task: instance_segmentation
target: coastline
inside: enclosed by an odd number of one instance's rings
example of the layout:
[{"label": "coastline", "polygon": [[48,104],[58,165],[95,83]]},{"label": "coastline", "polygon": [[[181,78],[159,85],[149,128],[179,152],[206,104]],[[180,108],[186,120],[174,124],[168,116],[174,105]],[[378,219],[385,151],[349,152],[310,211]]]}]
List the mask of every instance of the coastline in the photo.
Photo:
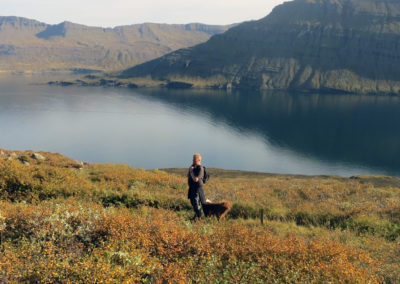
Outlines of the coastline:
[{"label": "coastline", "polygon": [[303,94],[313,94],[317,93],[324,94],[339,94],[373,96],[400,96],[400,93],[388,91],[380,91],[366,90],[362,91],[358,90],[351,91],[342,89],[328,88],[309,89],[301,88],[270,88],[266,89],[253,86],[242,87],[234,86],[230,83],[218,82],[217,79],[209,81],[205,79],[193,80],[178,79],[174,80],[155,80],[149,77],[122,78],[115,76],[99,76],[90,74],[83,77],[76,78],[71,80],[67,78],[53,81],[48,81],[44,84],[52,85],[56,85],[65,87],[70,86],[77,86],[86,87],[90,86],[95,87],[111,87],[135,89],[160,88],[183,90],[223,90],[228,92],[244,90],[257,91],[276,91],[295,92]]}]

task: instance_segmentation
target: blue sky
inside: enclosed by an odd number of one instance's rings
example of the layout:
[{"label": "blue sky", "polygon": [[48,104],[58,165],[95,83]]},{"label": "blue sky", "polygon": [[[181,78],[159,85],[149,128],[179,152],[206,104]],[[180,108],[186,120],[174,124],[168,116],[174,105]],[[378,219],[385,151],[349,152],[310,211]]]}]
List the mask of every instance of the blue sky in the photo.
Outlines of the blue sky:
[{"label": "blue sky", "polygon": [[268,14],[275,6],[284,2],[281,0],[139,0],[28,0],[0,0],[0,16],[19,16],[34,19],[51,24],[59,23],[66,20],[77,23],[94,26],[111,27],[145,22],[168,23],[182,23],[199,22],[209,24],[227,24],[261,18]]}]

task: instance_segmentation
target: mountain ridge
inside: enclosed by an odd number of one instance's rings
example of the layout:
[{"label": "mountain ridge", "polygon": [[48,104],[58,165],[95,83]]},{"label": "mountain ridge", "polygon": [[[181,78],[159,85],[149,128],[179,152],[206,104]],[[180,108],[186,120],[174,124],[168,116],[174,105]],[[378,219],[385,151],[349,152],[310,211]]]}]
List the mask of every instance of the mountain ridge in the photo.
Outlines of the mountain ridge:
[{"label": "mountain ridge", "polygon": [[210,36],[226,30],[232,26],[217,26],[194,23],[179,25],[149,23],[119,26],[112,28],[92,27],[65,21],[54,25],[50,25],[39,21],[21,17],[9,16],[0,18],[0,72],[18,72],[25,73],[66,71],[77,69],[84,69],[98,71],[111,71],[120,70],[144,62],[180,48],[187,47],[206,41]]},{"label": "mountain ridge", "polygon": [[212,37],[205,43],[185,49],[178,50],[162,57],[125,70],[120,74],[120,78],[150,77],[154,80],[165,82],[176,81],[184,82],[197,87],[269,89],[290,89],[308,91],[330,91],[356,93],[400,93],[400,70],[397,66],[400,62],[400,2],[391,0],[379,1],[373,0],[296,0],[278,6],[267,16],[257,21],[246,22],[230,29],[226,32]]}]

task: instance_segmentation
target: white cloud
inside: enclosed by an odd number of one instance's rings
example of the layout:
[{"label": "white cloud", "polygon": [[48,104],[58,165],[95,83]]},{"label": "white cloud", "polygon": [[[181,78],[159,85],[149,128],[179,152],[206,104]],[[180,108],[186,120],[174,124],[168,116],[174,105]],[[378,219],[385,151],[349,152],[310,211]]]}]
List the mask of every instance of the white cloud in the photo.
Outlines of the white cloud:
[{"label": "white cloud", "polygon": [[13,16],[21,16],[34,19],[53,24],[61,22],[65,20],[88,25],[101,26],[108,26],[125,25],[146,22],[173,23],[179,23],[200,22],[210,24],[226,24],[248,20],[262,18],[270,12],[273,7],[283,2],[283,0],[173,0],[166,1],[152,0],[63,0],[0,0],[0,10],[2,15]]}]

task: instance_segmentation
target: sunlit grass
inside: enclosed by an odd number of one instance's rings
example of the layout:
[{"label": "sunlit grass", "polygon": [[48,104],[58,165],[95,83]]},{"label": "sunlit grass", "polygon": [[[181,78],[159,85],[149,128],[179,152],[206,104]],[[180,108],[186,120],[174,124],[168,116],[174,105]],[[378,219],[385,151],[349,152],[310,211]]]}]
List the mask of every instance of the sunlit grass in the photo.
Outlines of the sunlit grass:
[{"label": "sunlit grass", "polygon": [[[397,179],[378,177],[360,177],[356,179],[337,177],[312,177],[258,174],[209,169],[212,178],[205,188],[206,196],[214,201],[227,200],[234,205],[225,220],[203,219],[194,223],[190,222],[193,212],[188,200],[185,170],[173,171],[133,169],[125,165],[101,164],[84,164],[56,154],[42,153],[46,160],[32,159],[32,152],[4,151],[0,154],[0,234],[1,238],[0,277],[7,282],[62,282],[67,279],[72,282],[199,282],[203,283],[218,282],[290,283],[297,282],[323,283],[327,282],[350,283],[397,283],[400,279],[400,192]],[[264,224],[260,225],[259,210],[264,209]]]}]

